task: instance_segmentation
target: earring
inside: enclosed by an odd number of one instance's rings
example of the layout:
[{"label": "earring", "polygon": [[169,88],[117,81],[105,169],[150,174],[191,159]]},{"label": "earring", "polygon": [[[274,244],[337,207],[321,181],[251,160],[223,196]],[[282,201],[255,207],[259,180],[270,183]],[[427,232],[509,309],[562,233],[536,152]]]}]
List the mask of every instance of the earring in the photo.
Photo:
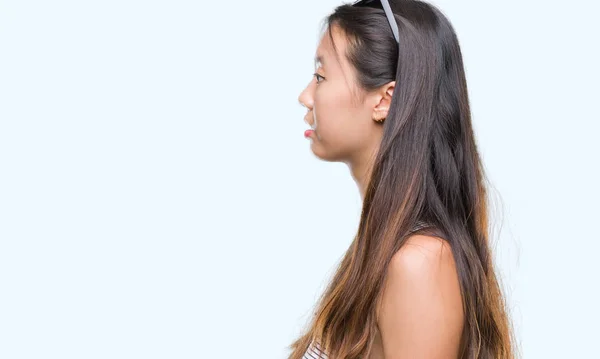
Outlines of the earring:
[{"label": "earring", "polygon": [[[382,122],[387,118],[385,117],[381,118],[375,118],[373,119],[378,122]],[[385,109],[377,110],[380,111],[386,111],[388,110],[386,107]]]},{"label": "earring", "polygon": [[381,118],[374,118],[373,120],[377,122],[385,122],[383,121],[387,118],[385,117]]}]

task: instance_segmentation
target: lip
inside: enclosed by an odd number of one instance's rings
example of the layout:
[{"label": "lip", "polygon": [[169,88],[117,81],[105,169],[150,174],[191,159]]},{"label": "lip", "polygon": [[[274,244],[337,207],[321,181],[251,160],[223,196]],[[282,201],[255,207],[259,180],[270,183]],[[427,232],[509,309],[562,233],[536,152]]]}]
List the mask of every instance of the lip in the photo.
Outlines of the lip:
[{"label": "lip", "polygon": [[316,123],[313,122],[312,126],[309,121],[308,117],[304,117],[304,122],[308,124],[313,131],[316,130]]},{"label": "lip", "polygon": [[[316,134],[316,130],[317,124],[316,119],[312,113],[313,112],[308,112],[304,118],[304,122],[308,124],[310,128],[306,130],[305,129],[304,136],[306,139],[317,139],[318,135]],[[311,121],[312,119],[312,125],[311,123],[310,119]]]},{"label": "lip", "polygon": [[308,124],[308,121],[304,120],[304,122],[305,122],[310,126],[309,130],[310,130],[316,131],[317,129],[317,127],[313,122],[312,126],[309,122]]}]

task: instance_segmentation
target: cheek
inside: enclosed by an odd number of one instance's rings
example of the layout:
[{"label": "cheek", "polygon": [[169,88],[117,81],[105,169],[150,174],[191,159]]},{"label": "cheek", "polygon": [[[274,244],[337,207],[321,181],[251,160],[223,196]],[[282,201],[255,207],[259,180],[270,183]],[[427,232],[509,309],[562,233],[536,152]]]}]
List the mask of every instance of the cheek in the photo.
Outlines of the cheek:
[{"label": "cheek", "polygon": [[352,125],[352,117],[355,113],[352,108],[350,95],[346,89],[332,86],[328,88],[322,87],[315,93],[314,102],[314,118],[317,124],[317,132],[320,128],[322,135],[335,135],[336,132],[342,132]]},{"label": "cheek", "polygon": [[340,89],[336,91],[328,92],[324,90],[314,98],[314,114],[317,125],[317,136],[318,140],[314,144],[315,151],[319,150],[323,158],[343,159],[364,148],[369,141],[371,129],[369,127],[368,115],[365,109],[357,107],[352,101],[351,95],[349,91]]}]

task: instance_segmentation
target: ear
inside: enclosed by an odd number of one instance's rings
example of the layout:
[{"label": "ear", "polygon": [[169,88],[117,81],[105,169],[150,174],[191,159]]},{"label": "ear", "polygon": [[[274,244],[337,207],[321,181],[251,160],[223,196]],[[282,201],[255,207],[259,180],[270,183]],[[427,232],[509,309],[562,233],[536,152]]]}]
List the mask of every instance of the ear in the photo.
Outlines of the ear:
[{"label": "ear", "polygon": [[395,86],[395,81],[392,81],[380,87],[375,94],[375,101],[376,105],[373,109],[372,118],[376,121],[381,122],[387,117],[393,93]]}]

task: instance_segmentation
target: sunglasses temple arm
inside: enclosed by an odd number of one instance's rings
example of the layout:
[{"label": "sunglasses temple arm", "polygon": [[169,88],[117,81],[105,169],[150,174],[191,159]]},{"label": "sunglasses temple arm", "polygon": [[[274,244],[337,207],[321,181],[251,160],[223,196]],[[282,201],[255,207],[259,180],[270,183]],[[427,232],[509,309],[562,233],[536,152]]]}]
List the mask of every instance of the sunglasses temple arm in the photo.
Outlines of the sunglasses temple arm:
[{"label": "sunglasses temple arm", "polygon": [[394,16],[388,1],[386,0],[381,0],[381,3],[384,9],[384,11],[387,17],[391,27],[393,34],[395,38],[399,45],[399,32],[397,24]]}]

